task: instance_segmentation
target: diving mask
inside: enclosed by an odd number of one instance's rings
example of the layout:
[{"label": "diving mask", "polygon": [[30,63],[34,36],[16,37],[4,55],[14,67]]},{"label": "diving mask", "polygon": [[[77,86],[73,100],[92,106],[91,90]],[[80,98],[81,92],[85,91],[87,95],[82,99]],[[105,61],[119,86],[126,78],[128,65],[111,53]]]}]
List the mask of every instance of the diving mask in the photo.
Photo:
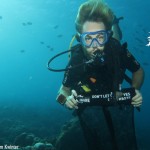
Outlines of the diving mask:
[{"label": "diving mask", "polygon": [[[107,30],[98,30],[100,31],[92,32],[85,32],[81,34],[80,35],[80,40],[83,46],[88,47],[93,47],[95,42],[97,42],[95,43],[99,46],[104,46],[107,42],[112,32],[113,31]],[[93,35],[97,35],[94,37],[93,39]]]}]

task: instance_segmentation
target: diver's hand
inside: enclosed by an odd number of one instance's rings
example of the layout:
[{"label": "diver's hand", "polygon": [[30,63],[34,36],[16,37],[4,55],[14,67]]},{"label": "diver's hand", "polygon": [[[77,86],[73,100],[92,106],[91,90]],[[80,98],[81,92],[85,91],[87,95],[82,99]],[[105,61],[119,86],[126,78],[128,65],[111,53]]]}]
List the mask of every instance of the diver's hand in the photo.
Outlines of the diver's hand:
[{"label": "diver's hand", "polygon": [[135,91],[136,95],[132,98],[131,104],[135,107],[138,107],[142,105],[143,98],[142,95],[139,90],[136,89]]},{"label": "diver's hand", "polygon": [[72,94],[69,96],[68,96],[66,101],[64,105],[65,105],[66,108],[71,109],[78,109],[78,105],[77,107],[78,103],[78,102],[77,98],[76,100],[77,94],[75,90],[72,90]]}]

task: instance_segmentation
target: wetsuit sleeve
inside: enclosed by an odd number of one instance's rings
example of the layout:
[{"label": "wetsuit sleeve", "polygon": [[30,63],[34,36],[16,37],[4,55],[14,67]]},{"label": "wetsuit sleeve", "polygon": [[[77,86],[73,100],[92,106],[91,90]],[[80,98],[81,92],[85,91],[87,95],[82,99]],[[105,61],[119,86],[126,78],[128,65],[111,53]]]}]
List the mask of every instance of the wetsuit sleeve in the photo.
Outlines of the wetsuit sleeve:
[{"label": "wetsuit sleeve", "polygon": [[125,64],[123,64],[125,68],[132,72],[132,73],[137,71],[140,67],[140,64],[130,52],[126,49],[123,51],[123,61],[124,59],[123,63]]},{"label": "wetsuit sleeve", "polygon": [[71,69],[66,71],[64,75],[64,77],[62,83],[63,85],[67,87],[74,88],[74,86],[78,83],[81,78],[81,74],[83,73],[82,71],[84,67],[83,66],[82,64],[80,67],[73,67],[75,66],[83,63],[83,57],[84,57],[81,45],[79,44],[75,46],[74,47],[72,53],[71,51],[71,56],[69,62],[67,66],[67,68],[71,66],[74,68]]},{"label": "wetsuit sleeve", "polygon": [[[62,83],[64,86],[72,88],[73,87],[77,80],[77,74],[74,69],[70,69],[70,70],[65,71],[64,76]],[[72,61],[70,60],[66,68],[70,67],[71,65],[72,67]]]}]

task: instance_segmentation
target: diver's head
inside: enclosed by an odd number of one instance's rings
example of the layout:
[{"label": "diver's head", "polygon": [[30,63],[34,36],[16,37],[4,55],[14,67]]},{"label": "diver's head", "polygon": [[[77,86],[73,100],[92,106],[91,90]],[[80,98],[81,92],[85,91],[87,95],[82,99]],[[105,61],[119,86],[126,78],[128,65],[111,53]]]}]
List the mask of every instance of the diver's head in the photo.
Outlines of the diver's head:
[{"label": "diver's head", "polygon": [[87,58],[90,59],[94,57],[94,52],[97,51],[101,51],[101,53],[104,49],[105,45],[108,41],[111,31],[106,30],[106,28],[103,22],[96,22],[86,21],[83,25],[82,33],[83,31],[83,33],[79,35],[80,37],[80,41],[83,47],[84,53]]},{"label": "diver's head", "polygon": [[109,7],[104,3],[100,0],[93,0],[84,3],[80,6],[75,23],[76,24],[77,36],[77,40],[82,44],[86,57],[90,59],[91,58],[93,57],[93,53],[98,50],[103,52],[106,41],[107,42],[110,35],[110,31],[111,29],[114,16],[113,13]]},{"label": "diver's head", "polygon": [[79,33],[81,34],[83,31],[83,27],[84,23],[88,21],[93,22],[103,22],[105,26],[106,30],[111,30],[114,18],[114,15],[112,11],[103,1],[104,0],[90,0],[88,1],[83,3],[79,8],[75,22],[75,26],[78,34]]}]

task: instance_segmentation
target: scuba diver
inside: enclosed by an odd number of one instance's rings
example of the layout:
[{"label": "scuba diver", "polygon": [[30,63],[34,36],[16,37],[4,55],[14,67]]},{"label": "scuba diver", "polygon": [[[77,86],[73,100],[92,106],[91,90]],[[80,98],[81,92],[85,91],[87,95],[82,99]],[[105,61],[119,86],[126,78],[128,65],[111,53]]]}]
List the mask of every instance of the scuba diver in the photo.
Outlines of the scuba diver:
[{"label": "scuba diver", "polygon": [[[84,136],[87,142],[88,150],[138,150],[137,146],[134,123],[134,108],[139,108],[142,104],[143,99],[140,90],[144,80],[144,71],[137,60],[135,58],[127,49],[127,43],[121,45],[120,42],[122,35],[118,25],[120,18],[117,19],[110,8],[103,2],[101,0],[97,1],[88,1],[82,4],[79,8],[75,23],[77,32],[76,39],[80,43],[71,48],[71,57],[65,71],[64,78],[56,99],[62,105],[71,110],[74,110],[79,119],[82,130],[83,130]],[[130,82],[132,91],[134,89],[134,93],[131,97],[130,92],[123,93],[122,83],[125,78],[125,71],[128,70],[132,73],[132,78]],[[126,101],[130,98],[130,102]]]}]

